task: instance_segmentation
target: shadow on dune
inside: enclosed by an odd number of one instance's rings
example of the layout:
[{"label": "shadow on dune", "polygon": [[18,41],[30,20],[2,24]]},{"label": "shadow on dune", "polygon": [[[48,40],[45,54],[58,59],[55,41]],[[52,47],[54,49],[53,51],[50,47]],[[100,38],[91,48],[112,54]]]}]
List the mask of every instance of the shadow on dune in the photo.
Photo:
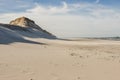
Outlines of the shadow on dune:
[{"label": "shadow on dune", "polygon": [[0,44],[8,45],[14,43],[18,42],[23,43],[35,44],[42,45],[47,45],[47,44],[34,41],[29,41],[31,40],[22,39],[24,40],[7,40],[1,41],[0,39]]},{"label": "shadow on dune", "polygon": [[7,28],[3,27],[0,26],[0,44],[5,44],[6,45],[17,42],[26,43],[34,44],[47,45],[44,43],[42,43],[34,41],[28,40],[23,38],[23,36],[16,32]]}]

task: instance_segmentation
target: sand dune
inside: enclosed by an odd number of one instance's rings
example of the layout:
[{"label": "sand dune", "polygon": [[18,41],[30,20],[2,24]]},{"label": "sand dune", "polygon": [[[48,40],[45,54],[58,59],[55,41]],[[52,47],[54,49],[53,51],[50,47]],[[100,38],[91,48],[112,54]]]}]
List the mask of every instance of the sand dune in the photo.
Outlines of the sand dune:
[{"label": "sand dune", "polygon": [[[8,41],[9,40],[9,36],[12,36],[13,33],[13,36],[18,37],[17,38],[22,36],[22,37],[37,38],[43,38],[52,39],[56,39],[57,37],[51,33],[43,29],[39,26],[32,20],[26,17],[21,17],[19,18],[18,18],[14,20],[13,20],[8,24],[6,24],[0,23],[0,27],[2,30],[0,34],[1,35],[2,34],[3,35],[2,31],[3,32],[4,32],[6,35],[4,36],[8,37]],[[9,35],[6,34],[7,32],[11,34]],[[16,36],[15,35],[16,33]]]},{"label": "sand dune", "polygon": [[90,40],[70,41],[58,40],[38,39],[29,39],[27,40],[38,42],[46,43],[48,45],[33,44],[25,43],[21,43],[19,42],[8,45],[4,45],[0,44],[0,80],[120,80],[120,75],[119,77],[120,71],[120,41],[116,41],[98,40]]},{"label": "sand dune", "polygon": [[14,31],[9,29],[2,26],[0,26],[0,44],[8,44],[18,42],[28,43],[35,44],[42,44],[42,43],[28,40],[26,39],[24,39],[24,37],[18,33]]}]

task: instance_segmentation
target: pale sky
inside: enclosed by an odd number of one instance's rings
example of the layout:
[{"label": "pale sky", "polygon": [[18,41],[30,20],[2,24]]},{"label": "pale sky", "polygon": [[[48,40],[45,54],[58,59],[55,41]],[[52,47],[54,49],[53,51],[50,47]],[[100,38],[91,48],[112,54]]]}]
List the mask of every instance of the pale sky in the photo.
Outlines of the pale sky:
[{"label": "pale sky", "polygon": [[33,20],[39,25],[43,28],[59,37],[109,37],[120,36],[120,4],[119,6],[120,0],[0,0],[0,23],[9,23],[9,21],[14,19],[18,17],[25,16]]}]

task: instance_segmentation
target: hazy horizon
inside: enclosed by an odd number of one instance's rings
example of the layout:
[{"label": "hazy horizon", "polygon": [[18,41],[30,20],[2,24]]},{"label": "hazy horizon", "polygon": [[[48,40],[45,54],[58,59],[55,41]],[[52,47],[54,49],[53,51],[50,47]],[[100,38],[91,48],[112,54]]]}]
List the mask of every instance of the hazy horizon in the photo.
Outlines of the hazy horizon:
[{"label": "hazy horizon", "polygon": [[43,0],[19,0],[0,0],[0,23],[8,23],[18,17],[25,16],[33,20],[44,29],[54,34],[59,37],[113,37],[120,36],[120,7],[119,5],[120,1],[116,0],[74,0]]}]

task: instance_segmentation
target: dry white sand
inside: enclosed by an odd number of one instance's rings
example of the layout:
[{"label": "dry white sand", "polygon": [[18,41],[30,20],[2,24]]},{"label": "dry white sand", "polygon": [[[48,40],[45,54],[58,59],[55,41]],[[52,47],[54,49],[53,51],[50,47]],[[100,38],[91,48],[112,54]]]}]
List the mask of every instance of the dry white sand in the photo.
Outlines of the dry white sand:
[{"label": "dry white sand", "polygon": [[0,44],[0,80],[120,80],[120,41],[91,40],[70,41],[54,40],[40,39],[36,39],[33,41],[43,42],[41,43],[46,43],[46,45],[35,44],[21,43],[13,43],[8,45],[4,45]]}]

